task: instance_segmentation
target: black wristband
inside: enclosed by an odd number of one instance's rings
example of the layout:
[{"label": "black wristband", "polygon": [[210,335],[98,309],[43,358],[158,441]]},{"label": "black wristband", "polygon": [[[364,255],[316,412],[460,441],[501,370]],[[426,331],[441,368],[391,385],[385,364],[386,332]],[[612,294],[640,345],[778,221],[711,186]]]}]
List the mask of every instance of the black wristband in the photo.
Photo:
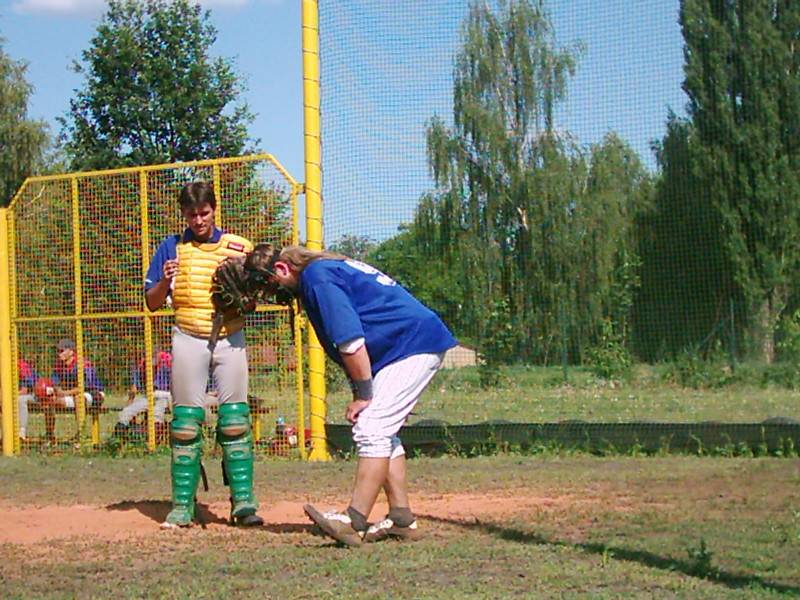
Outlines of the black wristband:
[{"label": "black wristband", "polygon": [[368,379],[360,380],[351,380],[351,389],[358,399],[365,400],[371,400],[373,396],[373,382],[372,377]]}]

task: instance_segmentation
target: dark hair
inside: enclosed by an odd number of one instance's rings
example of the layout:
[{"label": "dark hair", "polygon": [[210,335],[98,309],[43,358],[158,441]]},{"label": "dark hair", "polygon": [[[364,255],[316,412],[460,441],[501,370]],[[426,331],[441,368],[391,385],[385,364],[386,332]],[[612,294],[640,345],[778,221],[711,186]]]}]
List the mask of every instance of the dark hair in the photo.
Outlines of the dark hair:
[{"label": "dark hair", "polygon": [[182,188],[179,198],[179,204],[182,211],[189,209],[195,209],[200,207],[204,204],[208,204],[212,209],[216,210],[216,199],[212,184],[201,181],[196,181],[187,184]]}]

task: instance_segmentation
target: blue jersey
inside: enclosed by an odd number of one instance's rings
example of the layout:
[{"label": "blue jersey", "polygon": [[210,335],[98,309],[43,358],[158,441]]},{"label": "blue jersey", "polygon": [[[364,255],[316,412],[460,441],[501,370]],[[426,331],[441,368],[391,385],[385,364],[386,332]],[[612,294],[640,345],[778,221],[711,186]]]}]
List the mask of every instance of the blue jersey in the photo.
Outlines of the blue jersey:
[{"label": "blue jersey", "polygon": [[325,351],[333,360],[342,365],[338,345],[363,336],[371,362],[373,375],[389,364],[416,354],[443,352],[456,345],[457,341],[439,317],[388,276],[368,265],[354,260],[319,259],[309,264],[302,272],[300,278],[301,299],[305,310]]},{"label": "blue jersey", "polygon": [[[64,389],[71,389],[78,386],[77,358],[74,358],[70,364],[66,364],[60,361],[56,361],[53,367],[52,377],[51,377],[53,384]],[[95,369],[90,361],[84,359],[84,388],[88,391],[103,391],[103,385]]]},{"label": "blue jersey", "polygon": [[[157,355],[153,365],[152,364],[154,389],[160,391],[169,391],[171,379],[171,364],[172,358],[169,353],[161,351]],[[131,383],[139,390],[144,390],[146,382],[145,366],[144,361],[140,361],[131,365]]]},{"label": "blue jersey", "polygon": [[[173,260],[177,259],[177,244],[182,241],[190,241],[194,239],[194,234],[190,228],[186,228],[182,235],[175,235],[169,236],[163,240],[157,249],[149,265],[145,281],[145,291],[149,290],[157,284],[163,277],[163,268],[165,263],[169,260]],[[208,241],[214,243],[219,241],[223,233],[223,231],[215,227],[211,237]]]}]

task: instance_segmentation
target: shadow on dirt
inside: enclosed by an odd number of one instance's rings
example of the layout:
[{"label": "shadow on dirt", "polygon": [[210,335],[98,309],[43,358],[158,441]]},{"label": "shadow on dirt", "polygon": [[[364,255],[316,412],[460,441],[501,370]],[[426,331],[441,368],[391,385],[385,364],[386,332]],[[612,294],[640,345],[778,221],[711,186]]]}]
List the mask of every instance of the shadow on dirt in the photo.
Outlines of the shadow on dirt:
[{"label": "shadow on dirt", "polygon": [[577,549],[585,552],[641,564],[645,566],[683,574],[717,583],[733,589],[756,587],[784,594],[800,595],[800,587],[769,581],[755,575],[737,574],[715,568],[698,573],[698,566],[690,561],[663,556],[642,550],[636,550],[599,543],[577,543],[548,538],[535,533],[501,526],[490,522],[483,522],[477,519],[462,519],[444,518],[433,515],[417,514],[418,517],[432,522],[450,525],[483,532],[505,540],[528,544],[543,545]]},{"label": "shadow on dirt", "polygon": [[[163,523],[172,506],[171,502],[163,500],[144,500],[140,501],[123,501],[107,505],[105,509],[111,511],[129,511],[134,510],[139,512],[145,516],[158,523]],[[201,525],[214,524],[227,524],[227,519],[212,512],[208,505],[198,502],[196,512],[196,518]]]},{"label": "shadow on dirt", "polygon": [[[172,506],[170,501],[164,500],[150,500],[130,501],[126,500],[107,505],[104,508],[109,511],[137,511],[157,523],[163,523]],[[313,524],[283,523],[269,522],[267,517],[263,526],[250,528],[248,529],[262,530],[277,534],[298,533],[311,533],[313,528]],[[196,518],[199,525],[204,526],[212,524],[217,525],[229,525],[227,515],[221,516],[206,504],[197,503]]]}]

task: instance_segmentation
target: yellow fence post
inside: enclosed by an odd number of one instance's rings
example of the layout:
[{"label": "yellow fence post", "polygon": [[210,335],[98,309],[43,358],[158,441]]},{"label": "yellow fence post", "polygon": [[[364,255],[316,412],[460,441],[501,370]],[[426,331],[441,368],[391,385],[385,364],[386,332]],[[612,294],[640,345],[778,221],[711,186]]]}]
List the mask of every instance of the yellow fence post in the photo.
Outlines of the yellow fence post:
[{"label": "yellow fence post", "polygon": [[[302,42],[303,66],[305,183],[307,247],[313,250],[322,249],[323,243],[321,180],[320,99],[319,72],[319,23],[318,2],[314,0],[302,0]],[[313,329],[310,325],[308,329],[309,365],[309,378],[311,449],[308,459],[318,461],[329,460],[325,430],[326,412],[325,365],[324,352]]]},{"label": "yellow fence post", "polygon": [[77,177],[71,177],[72,217],[74,300],[75,326],[75,340],[77,351],[77,378],[78,394],[74,400],[78,431],[77,436],[78,444],[82,444],[86,410],[84,394],[85,389],[84,372],[84,366],[86,359],[83,337],[83,323],[81,318],[83,312],[80,225],[79,194],[78,181]]},{"label": "yellow fence post", "polygon": [[[144,294],[142,291],[144,347],[144,373],[147,402],[147,443],[148,451],[153,452],[156,448],[155,411],[154,388],[154,375],[152,366],[153,347],[152,324],[152,314],[147,306]],[[142,281],[146,278],[149,265],[149,210],[148,175],[146,170],[140,170],[139,176],[140,211],[141,225],[140,231],[141,237]]]},{"label": "yellow fence post", "polygon": [[2,395],[2,447],[4,456],[11,456],[14,452],[14,442],[16,435],[14,428],[14,403],[16,399],[15,386],[12,380],[13,374],[11,340],[11,311],[9,249],[8,214],[8,208],[0,208],[0,383]]}]

